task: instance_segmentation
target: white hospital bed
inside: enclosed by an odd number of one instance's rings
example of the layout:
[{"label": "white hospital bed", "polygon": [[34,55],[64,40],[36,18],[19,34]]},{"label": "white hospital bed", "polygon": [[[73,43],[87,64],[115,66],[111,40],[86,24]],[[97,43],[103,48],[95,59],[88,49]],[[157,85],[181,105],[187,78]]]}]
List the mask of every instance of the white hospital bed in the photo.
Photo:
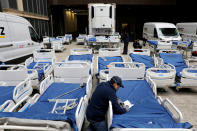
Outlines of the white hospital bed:
[{"label": "white hospital bed", "polygon": [[[161,106],[163,106],[172,117],[173,118],[175,122],[179,123],[182,121],[183,117],[181,112],[180,111],[168,98],[164,99],[163,99],[159,96],[157,96],[157,92],[156,85],[150,77],[146,77],[146,78],[139,79],[139,75],[136,74],[136,78],[134,78],[135,76],[131,74],[135,74],[138,69],[138,67],[129,68],[121,67],[122,69],[123,70],[121,73],[120,68],[120,67],[115,67],[114,66],[113,71],[109,72],[108,78],[107,78],[109,81],[112,76],[117,75],[121,77],[123,81],[132,80],[130,81],[134,80],[134,81],[138,80],[140,81],[144,79],[145,80],[146,80],[149,85],[150,89],[151,88],[155,98]],[[110,130],[115,131],[193,131],[189,129],[178,128],[113,128]],[[110,128],[112,124],[113,118],[113,111],[111,102],[109,100],[109,107],[107,113],[107,120],[108,128]],[[144,73],[144,75],[141,74],[140,77],[144,76],[145,75],[145,71],[140,73]],[[126,70],[130,73],[125,73],[126,71]],[[129,122],[133,122],[131,121],[126,121]],[[136,68],[136,70],[133,69]],[[124,89],[125,88],[121,89],[124,90]],[[131,110],[132,112],[132,107]],[[117,72],[116,70],[117,68]],[[123,116],[122,118],[124,118]],[[115,74],[114,73],[115,71]]]},{"label": "white hospital bed", "polygon": [[[92,53],[92,49],[86,48],[75,48],[70,50],[70,54],[66,59],[66,61],[80,61],[87,62],[90,66],[91,73],[93,76],[93,62],[94,58],[93,54]],[[85,55],[92,55],[92,58],[90,62],[90,59],[86,58],[88,59],[84,58],[80,60],[77,58],[76,59],[78,60],[69,60],[70,55],[73,55],[77,57],[80,56],[78,57],[83,57],[84,54]],[[84,56],[85,57],[87,56]]]},{"label": "white hospital bed", "polygon": [[[39,70],[43,69],[44,75],[44,77],[46,77],[50,74],[52,73],[53,69],[53,64],[54,64],[56,60],[55,51],[52,49],[38,49],[33,52],[33,59],[32,57],[28,58],[25,62],[25,66],[29,69],[27,70],[30,71],[32,71],[32,73],[30,72],[29,75],[30,80],[31,78],[32,86],[38,86],[39,84],[39,74],[36,70],[38,69]],[[35,65],[33,66],[30,65],[32,64],[35,63]],[[36,69],[32,68],[34,67],[39,67]],[[40,78],[40,79],[44,79],[42,78]]]},{"label": "white hospital bed", "polygon": [[85,34],[79,34],[79,35],[76,39],[76,41],[78,44],[81,43],[85,44],[86,43],[87,35]]},{"label": "white hospital bed", "polygon": [[[2,89],[1,92],[2,96],[0,95],[2,97],[6,97],[11,98],[13,99],[6,99],[4,103],[0,105],[0,112],[9,112],[16,111],[16,110],[20,104],[24,102],[28,99],[32,92],[32,89],[30,80],[28,79],[27,70],[23,65],[1,65],[0,68],[0,87],[3,88],[11,88],[11,90],[4,90],[5,91],[11,91],[11,93],[8,92],[3,92],[3,90]],[[12,91],[12,87],[13,89],[13,94]],[[4,95],[3,93],[4,93],[6,94]]]},{"label": "white hospital bed", "polygon": [[[157,87],[159,87],[163,88],[167,91],[169,86],[174,86],[176,71],[174,66],[169,64],[164,64],[163,60],[160,58],[155,57],[155,54],[152,60],[153,60],[153,63],[151,68],[150,63],[148,64],[150,67],[147,68],[146,72],[146,76],[149,77],[156,83]],[[135,50],[131,50],[130,53],[137,54],[137,55],[141,55],[150,56],[150,50],[148,49],[133,49]],[[141,59],[146,59],[146,57],[142,58]],[[132,61],[133,61],[131,57],[130,56],[131,60]],[[146,63],[148,62],[146,61],[145,61]],[[145,60],[141,60],[143,61]]]},{"label": "white hospital bed", "polygon": [[62,52],[65,48],[65,46],[63,44],[63,39],[65,38],[56,38],[51,41],[52,46],[55,51],[61,51]]},{"label": "white hospital bed", "polygon": [[[100,58],[105,59],[106,57],[110,58],[111,57],[113,59],[113,57],[119,57],[123,60],[121,61],[116,61],[116,59],[114,59],[114,61],[112,60],[111,62],[123,62],[124,60],[124,59],[121,55],[120,48],[100,48],[99,51],[99,55],[98,53],[97,60],[96,69],[97,69],[96,71],[98,75],[98,77],[101,83],[101,81],[106,81],[106,70],[108,73],[108,69],[107,69],[109,65],[110,63],[109,61],[108,65],[104,65],[107,67],[105,67],[106,69],[99,69],[99,60]],[[106,61],[108,60],[103,60]]]},{"label": "white hospital bed", "polygon": [[[54,79],[52,75],[50,75],[44,79],[40,85],[39,92],[39,94],[35,94],[32,98],[32,99],[28,101],[25,105],[20,111],[21,113],[28,108],[29,108],[38,102],[41,97],[53,83],[67,83],[78,84],[85,83],[86,87],[85,92],[85,96],[81,97],[78,104],[77,105],[75,115],[74,115],[76,122],[77,129],[80,131],[81,130],[85,115],[87,106],[88,104],[88,99],[89,99],[92,87],[92,80],[90,75],[89,74],[89,69],[87,63],[83,62],[75,62],[64,63],[60,62],[55,64],[54,73]],[[25,119],[15,118],[9,118],[7,121],[8,124],[4,123],[4,125],[0,125],[0,129],[9,129],[28,130],[70,130],[68,131],[73,130],[68,122],[64,121],[42,120]],[[57,109],[55,102],[54,105],[52,112]],[[57,102],[61,102],[65,99],[57,99],[56,103]],[[13,120],[17,121],[13,124],[12,122]],[[19,123],[16,122],[19,121]]]},{"label": "white hospital bed", "polygon": [[[182,87],[185,88],[189,88],[194,87],[195,89],[197,82],[197,65],[194,65],[190,64],[194,61],[196,62],[195,60],[191,59],[192,60],[188,59],[188,60],[183,59],[184,62],[187,67],[183,68],[183,69],[180,73],[181,77],[179,78],[179,82],[181,83],[177,83],[177,90]],[[177,54],[181,56],[184,56],[177,50],[162,50],[158,53],[164,53]],[[176,66],[175,68],[177,68]]]}]

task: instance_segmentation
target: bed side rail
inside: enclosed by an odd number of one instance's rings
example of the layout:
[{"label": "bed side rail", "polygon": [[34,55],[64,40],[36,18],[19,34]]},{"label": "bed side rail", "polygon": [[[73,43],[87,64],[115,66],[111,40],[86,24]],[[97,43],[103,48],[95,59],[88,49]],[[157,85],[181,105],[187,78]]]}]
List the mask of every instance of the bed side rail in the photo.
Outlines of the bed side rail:
[{"label": "bed side rail", "polygon": [[40,97],[40,94],[36,93],[33,97],[27,100],[27,103],[17,112],[24,112],[28,110],[33,104],[35,104]]},{"label": "bed side rail", "polygon": [[86,90],[86,94],[88,99],[90,99],[91,95],[92,87],[92,78],[93,77],[89,76],[86,83],[87,83]]},{"label": "bed side rail", "polygon": [[[178,108],[167,98],[163,100],[161,104],[161,105],[167,109],[167,110],[171,115],[174,120],[178,123],[180,123],[181,122],[183,118],[182,114]],[[177,115],[178,116],[175,116],[175,112]]]},{"label": "bed side rail", "polygon": [[157,88],[155,83],[150,77],[146,77],[146,80],[152,89],[152,90],[156,99],[157,96]]},{"label": "bed side rail", "polygon": [[107,119],[107,126],[109,130],[112,123],[113,117],[113,112],[112,105],[111,101],[109,101],[109,105],[108,110],[106,115]]},{"label": "bed side rail", "polygon": [[71,61],[64,63],[65,62],[60,62],[56,63],[54,70],[54,78],[56,82],[69,82],[73,83],[77,82],[77,83],[81,82],[79,83],[85,82],[83,83],[87,82],[87,78],[89,77],[89,71],[91,67],[91,64],[87,62],[81,61]]},{"label": "bed side rail", "polygon": [[54,82],[53,77],[54,76],[50,75],[42,81],[40,85],[39,90],[40,94],[43,94],[48,87]]},{"label": "bed side rail", "polygon": [[26,59],[25,64],[26,67],[32,63],[33,62],[33,58],[32,57],[28,57],[30,58]]},{"label": "bed side rail", "polygon": [[31,95],[33,89],[32,88],[31,82],[29,78],[28,77],[25,81],[20,83],[20,84],[15,87],[13,94],[13,100],[17,103],[23,99],[25,97]]},{"label": "bed side rail", "polygon": [[[108,74],[109,78],[110,78],[114,76],[119,76],[124,80],[131,80],[144,79],[145,73],[145,65],[143,63],[131,62],[114,62],[110,64],[109,67],[109,76]],[[115,67],[115,65],[119,64],[117,65],[121,64],[124,66],[122,67]]]},{"label": "bed side rail", "polygon": [[99,57],[110,56],[121,56],[120,48],[103,48],[99,49],[99,56],[98,54]]},{"label": "bed side rail", "polygon": [[9,112],[11,109],[12,108],[16,105],[15,104],[13,100],[9,100],[5,101],[1,106],[0,104],[0,112]]},{"label": "bed side rail", "polygon": [[75,48],[70,50],[70,55],[79,55],[88,54],[92,54],[92,49],[86,48]]},{"label": "bed side rail", "polygon": [[150,56],[150,50],[148,49],[131,49],[130,52],[131,53],[135,54],[144,55]]},{"label": "bed side rail", "polygon": [[78,103],[77,109],[75,113],[76,123],[77,126],[79,131],[81,130],[85,116],[87,107],[88,105],[88,99],[86,95],[85,96],[81,98],[79,104]]},{"label": "bed side rail", "polygon": [[26,79],[28,77],[27,70],[24,65],[0,65],[1,69],[0,67],[0,81],[4,82],[5,84],[6,82],[6,86],[15,86]]}]

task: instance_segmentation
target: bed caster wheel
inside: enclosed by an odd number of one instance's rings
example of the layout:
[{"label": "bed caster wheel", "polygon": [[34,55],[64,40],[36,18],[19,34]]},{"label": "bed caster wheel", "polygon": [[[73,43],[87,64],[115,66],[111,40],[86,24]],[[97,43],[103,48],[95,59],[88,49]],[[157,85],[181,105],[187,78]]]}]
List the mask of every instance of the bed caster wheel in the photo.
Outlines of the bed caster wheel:
[{"label": "bed caster wheel", "polygon": [[180,86],[177,86],[176,89],[178,92],[180,90]]}]

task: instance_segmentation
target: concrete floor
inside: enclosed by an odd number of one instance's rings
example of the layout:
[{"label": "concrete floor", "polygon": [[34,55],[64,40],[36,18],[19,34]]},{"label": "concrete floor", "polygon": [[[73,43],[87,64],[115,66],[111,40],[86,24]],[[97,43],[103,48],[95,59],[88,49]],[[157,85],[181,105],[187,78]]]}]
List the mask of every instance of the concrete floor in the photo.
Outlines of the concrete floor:
[{"label": "concrete floor", "polygon": [[[183,121],[181,122],[189,122],[193,125],[193,129],[196,129],[197,131],[197,85],[195,90],[194,88],[191,89],[182,89],[178,92],[173,88],[168,89],[168,91],[166,92],[159,89],[158,90],[158,95],[162,97],[163,99],[168,98],[177,106],[182,113],[183,117]],[[66,45],[65,44],[66,48],[63,52],[58,52],[56,53],[57,61],[60,61],[67,58],[66,57],[70,54],[70,49],[75,48],[83,48],[86,46],[82,45],[78,45],[74,42],[73,41],[71,45]],[[95,89],[96,86],[98,82],[94,75],[93,80],[93,88]],[[83,130],[85,130],[88,124],[87,120],[85,120]],[[129,60],[129,56],[127,55],[122,56],[128,61]],[[129,46],[129,51],[132,47],[132,43],[130,43]],[[96,59],[94,59],[94,67],[96,67]],[[94,54],[95,58],[99,54]],[[95,75],[96,71],[94,68],[94,73]],[[121,45],[123,45],[122,43]]]}]

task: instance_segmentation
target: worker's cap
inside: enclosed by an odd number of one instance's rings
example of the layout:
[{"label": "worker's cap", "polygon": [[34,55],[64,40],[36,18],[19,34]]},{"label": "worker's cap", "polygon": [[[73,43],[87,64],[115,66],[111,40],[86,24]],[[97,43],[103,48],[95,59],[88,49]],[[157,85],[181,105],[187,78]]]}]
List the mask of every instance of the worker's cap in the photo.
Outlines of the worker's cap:
[{"label": "worker's cap", "polygon": [[120,87],[124,88],[124,85],[122,83],[122,79],[121,78],[117,76],[113,76],[110,81],[113,83],[117,83]]}]

